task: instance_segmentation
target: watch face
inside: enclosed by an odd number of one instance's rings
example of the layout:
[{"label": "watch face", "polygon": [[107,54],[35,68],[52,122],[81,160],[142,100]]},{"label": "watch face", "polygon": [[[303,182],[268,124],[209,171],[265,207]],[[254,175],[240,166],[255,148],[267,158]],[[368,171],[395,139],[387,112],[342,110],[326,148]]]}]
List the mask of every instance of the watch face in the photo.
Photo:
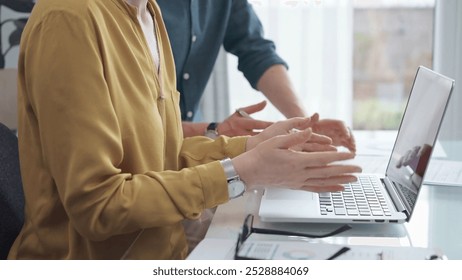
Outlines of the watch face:
[{"label": "watch face", "polygon": [[209,131],[206,131],[205,136],[209,137],[210,138],[214,139],[218,137],[218,135],[215,131],[211,130],[207,130]]},{"label": "watch face", "polygon": [[229,195],[230,199],[235,198],[240,196],[244,193],[246,188],[244,182],[243,182],[240,180],[235,180],[231,182],[230,182],[228,186]]}]

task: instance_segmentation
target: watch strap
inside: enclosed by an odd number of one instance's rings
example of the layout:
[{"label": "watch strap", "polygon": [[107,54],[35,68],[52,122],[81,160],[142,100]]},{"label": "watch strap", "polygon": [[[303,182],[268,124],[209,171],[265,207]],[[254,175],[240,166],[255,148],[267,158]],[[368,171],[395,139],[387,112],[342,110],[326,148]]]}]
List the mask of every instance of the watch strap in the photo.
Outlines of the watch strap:
[{"label": "watch strap", "polygon": [[230,158],[226,158],[220,161],[224,170],[225,174],[227,178],[228,183],[232,181],[238,179],[239,181],[239,176],[235,170],[235,169]]},{"label": "watch strap", "polygon": [[238,197],[242,195],[246,191],[246,187],[245,183],[241,180],[239,176],[235,170],[231,159],[229,158],[225,158],[225,159],[220,161],[221,164],[224,170],[225,174],[227,178],[228,188],[228,194],[230,199],[233,199]]}]

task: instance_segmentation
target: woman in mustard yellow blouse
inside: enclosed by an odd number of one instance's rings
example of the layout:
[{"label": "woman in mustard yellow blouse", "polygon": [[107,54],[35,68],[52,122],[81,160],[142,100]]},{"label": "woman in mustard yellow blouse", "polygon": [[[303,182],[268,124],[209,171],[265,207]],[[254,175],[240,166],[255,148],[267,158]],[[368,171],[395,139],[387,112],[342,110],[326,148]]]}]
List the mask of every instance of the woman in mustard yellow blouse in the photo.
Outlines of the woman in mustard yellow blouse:
[{"label": "woman in mustard yellow blouse", "polygon": [[[250,190],[262,186],[283,186],[314,191],[335,191],[343,189],[339,184],[357,180],[350,174],[361,170],[355,166],[329,164],[335,161],[353,158],[353,154],[336,152],[326,137],[313,134],[309,128],[315,120],[298,118],[276,123],[256,136],[231,138],[221,137],[214,140],[204,137],[183,138],[175,78],[174,65],[167,35],[156,3],[151,0],[39,0],[35,6],[22,37],[18,70],[20,162],[26,201],[24,225],[9,254],[9,259],[180,259],[186,257],[187,247],[181,220],[198,218],[203,209],[217,206],[240,194],[242,190],[230,188],[226,179],[237,176]],[[294,128],[302,131],[289,133]]]}]

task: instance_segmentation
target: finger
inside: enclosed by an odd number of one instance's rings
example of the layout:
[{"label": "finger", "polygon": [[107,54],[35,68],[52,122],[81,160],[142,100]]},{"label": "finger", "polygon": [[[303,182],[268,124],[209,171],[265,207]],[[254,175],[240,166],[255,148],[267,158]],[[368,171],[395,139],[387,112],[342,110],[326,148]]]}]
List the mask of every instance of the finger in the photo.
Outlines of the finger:
[{"label": "finger", "polygon": [[234,131],[233,135],[236,136],[253,136],[259,134],[259,132],[258,131],[246,130],[237,130],[239,131]]},{"label": "finger", "polygon": [[350,152],[355,153],[356,153],[356,145],[354,141],[351,140],[353,139],[342,139],[339,145],[346,147]]},{"label": "finger", "polygon": [[[293,129],[304,130],[310,127],[314,127],[319,120],[319,115],[317,112],[310,117],[306,118],[302,118],[306,121],[302,122],[301,122],[292,128]],[[299,117],[298,119],[300,119]]]},{"label": "finger", "polygon": [[319,193],[326,192],[337,192],[345,190],[343,185],[333,185],[331,186],[304,186],[299,189],[302,190]]},{"label": "finger", "polygon": [[350,127],[346,127],[348,128],[348,138],[344,140],[343,146],[349,149],[350,152],[356,153],[356,143],[355,138],[353,132],[352,132]]},{"label": "finger", "polygon": [[337,149],[335,146],[326,144],[312,143],[305,143],[300,145],[297,150],[299,151],[308,152],[318,152],[333,151],[337,151]]},{"label": "finger", "polygon": [[346,147],[350,152],[355,153],[356,153],[357,150],[355,141],[353,140],[355,139],[350,139],[345,145],[344,143],[344,147]]},{"label": "finger", "polygon": [[262,129],[254,128],[250,127],[249,129],[245,129],[241,127],[239,129],[235,129],[234,131],[234,135],[237,136],[253,136],[258,134],[261,133]]},{"label": "finger", "polygon": [[253,135],[257,134],[262,130],[273,124],[272,122],[262,121],[253,119],[238,117],[233,115],[219,125],[218,130],[221,135],[235,136],[248,135]]},{"label": "finger", "polygon": [[355,157],[355,154],[348,152],[335,152],[331,151],[333,152],[315,152],[303,154],[299,155],[304,157],[306,158],[301,160],[305,163],[305,167],[315,167],[324,166],[332,163],[338,161],[342,161],[352,159]]},{"label": "finger", "polygon": [[283,129],[288,133],[294,133],[299,132],[311,127],[312,125],[311,118],[295,117],[286,120],[282,122],[283,126]]},{"label": "finger", "polygon": [[337,125],[337,129],[339,134],[341,135],[345,135],[346,138],[350,138],[350,132],[349,128],[345,125],[345,123],[341,121],[336,121],[338,122],[333,123]]},{"label": "finger", "polygon": [[281,149],[288,149],[295,146],[302,144],[308,141],[310,138],[312,134],[311,128],[308,128],[308,129],[294,133],[290,134],[277,136],[270,139],[272,143],[273,147]]},{"label": "finger", "polygon": [[332,139],[330,137],[323,135],[315,133],[312,133],[312,135],[309,141],[315,143],[313,142],[324,144],[332,144]]},{"label": "finger", "polygon": [[325,119],[324,119],[319,121],[313,125],[313,131],[317,133],[327,135],[331,137],[331,138],[335,138],[335,141],[340,144],[342,140],[346,140],[350,139],[351,136],[351,132],[347,126],[341,121],[337,120]]},{"label": "finger", "polygon": [[322,178],[320,179],[327,178],[332,178],[339,175],[344,174],[358,173],[362,172],[362,170],[359,166],[351,165],[328,165],[330,166],[319,167],[309,168],[305,169],[304,174],[306,176],[309,178]]},{"label": "finger", "polygon": [[252,114],[258,112],[262,110],[266,107],[266,102],[265,100],[263,101],[252,105],[245,107],[239,109],[249,114]]},{"label": "finger", "polygon": [[318,122],[319,120],[319,115],[318,113],[314,113],[310,118],[311,122],[314,123]]},{"label": "finger", "polygon": [[261,130],[266,128],[273,124],[273,122],[264,121],[253,119],[244,118],[240,118],[238,121],[240,127],[245,129],[246,130]]},{"label": "finger", "polygon": [[233,130],[233,135],[256,135],[260,133],[260,132],[273,124],[272,122],[263,121],[255,120],[256,119],[239,118],[239,120],[234,120],[234,122],[231,126]]},{"label": "finger", "polygon": [[356,182],[358,178],[352,175],[338,175],[340,176],[335,176],[327,178],[310,178],[306,180],[304,186],[318,187],[322,187],[329,186],[346,184]]}]

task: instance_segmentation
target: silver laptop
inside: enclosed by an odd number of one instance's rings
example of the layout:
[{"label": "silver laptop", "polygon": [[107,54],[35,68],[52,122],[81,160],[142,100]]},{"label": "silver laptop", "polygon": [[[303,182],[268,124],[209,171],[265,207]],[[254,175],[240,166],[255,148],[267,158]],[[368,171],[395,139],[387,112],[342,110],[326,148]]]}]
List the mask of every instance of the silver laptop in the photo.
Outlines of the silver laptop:
[{"label": "silver laptop", "polygon": [[420,65],[417,71],[395,142],[385,174],[358,174],[358,181],[344,186],[346,191],[333,193],[313,193],[304,191],[284,189],[266,189],[261,201],[259,212],[260,220],[268,222],[309,222],[332,223],[402,223],[410,220],[419,192],[443,118],[455,81]]}]

